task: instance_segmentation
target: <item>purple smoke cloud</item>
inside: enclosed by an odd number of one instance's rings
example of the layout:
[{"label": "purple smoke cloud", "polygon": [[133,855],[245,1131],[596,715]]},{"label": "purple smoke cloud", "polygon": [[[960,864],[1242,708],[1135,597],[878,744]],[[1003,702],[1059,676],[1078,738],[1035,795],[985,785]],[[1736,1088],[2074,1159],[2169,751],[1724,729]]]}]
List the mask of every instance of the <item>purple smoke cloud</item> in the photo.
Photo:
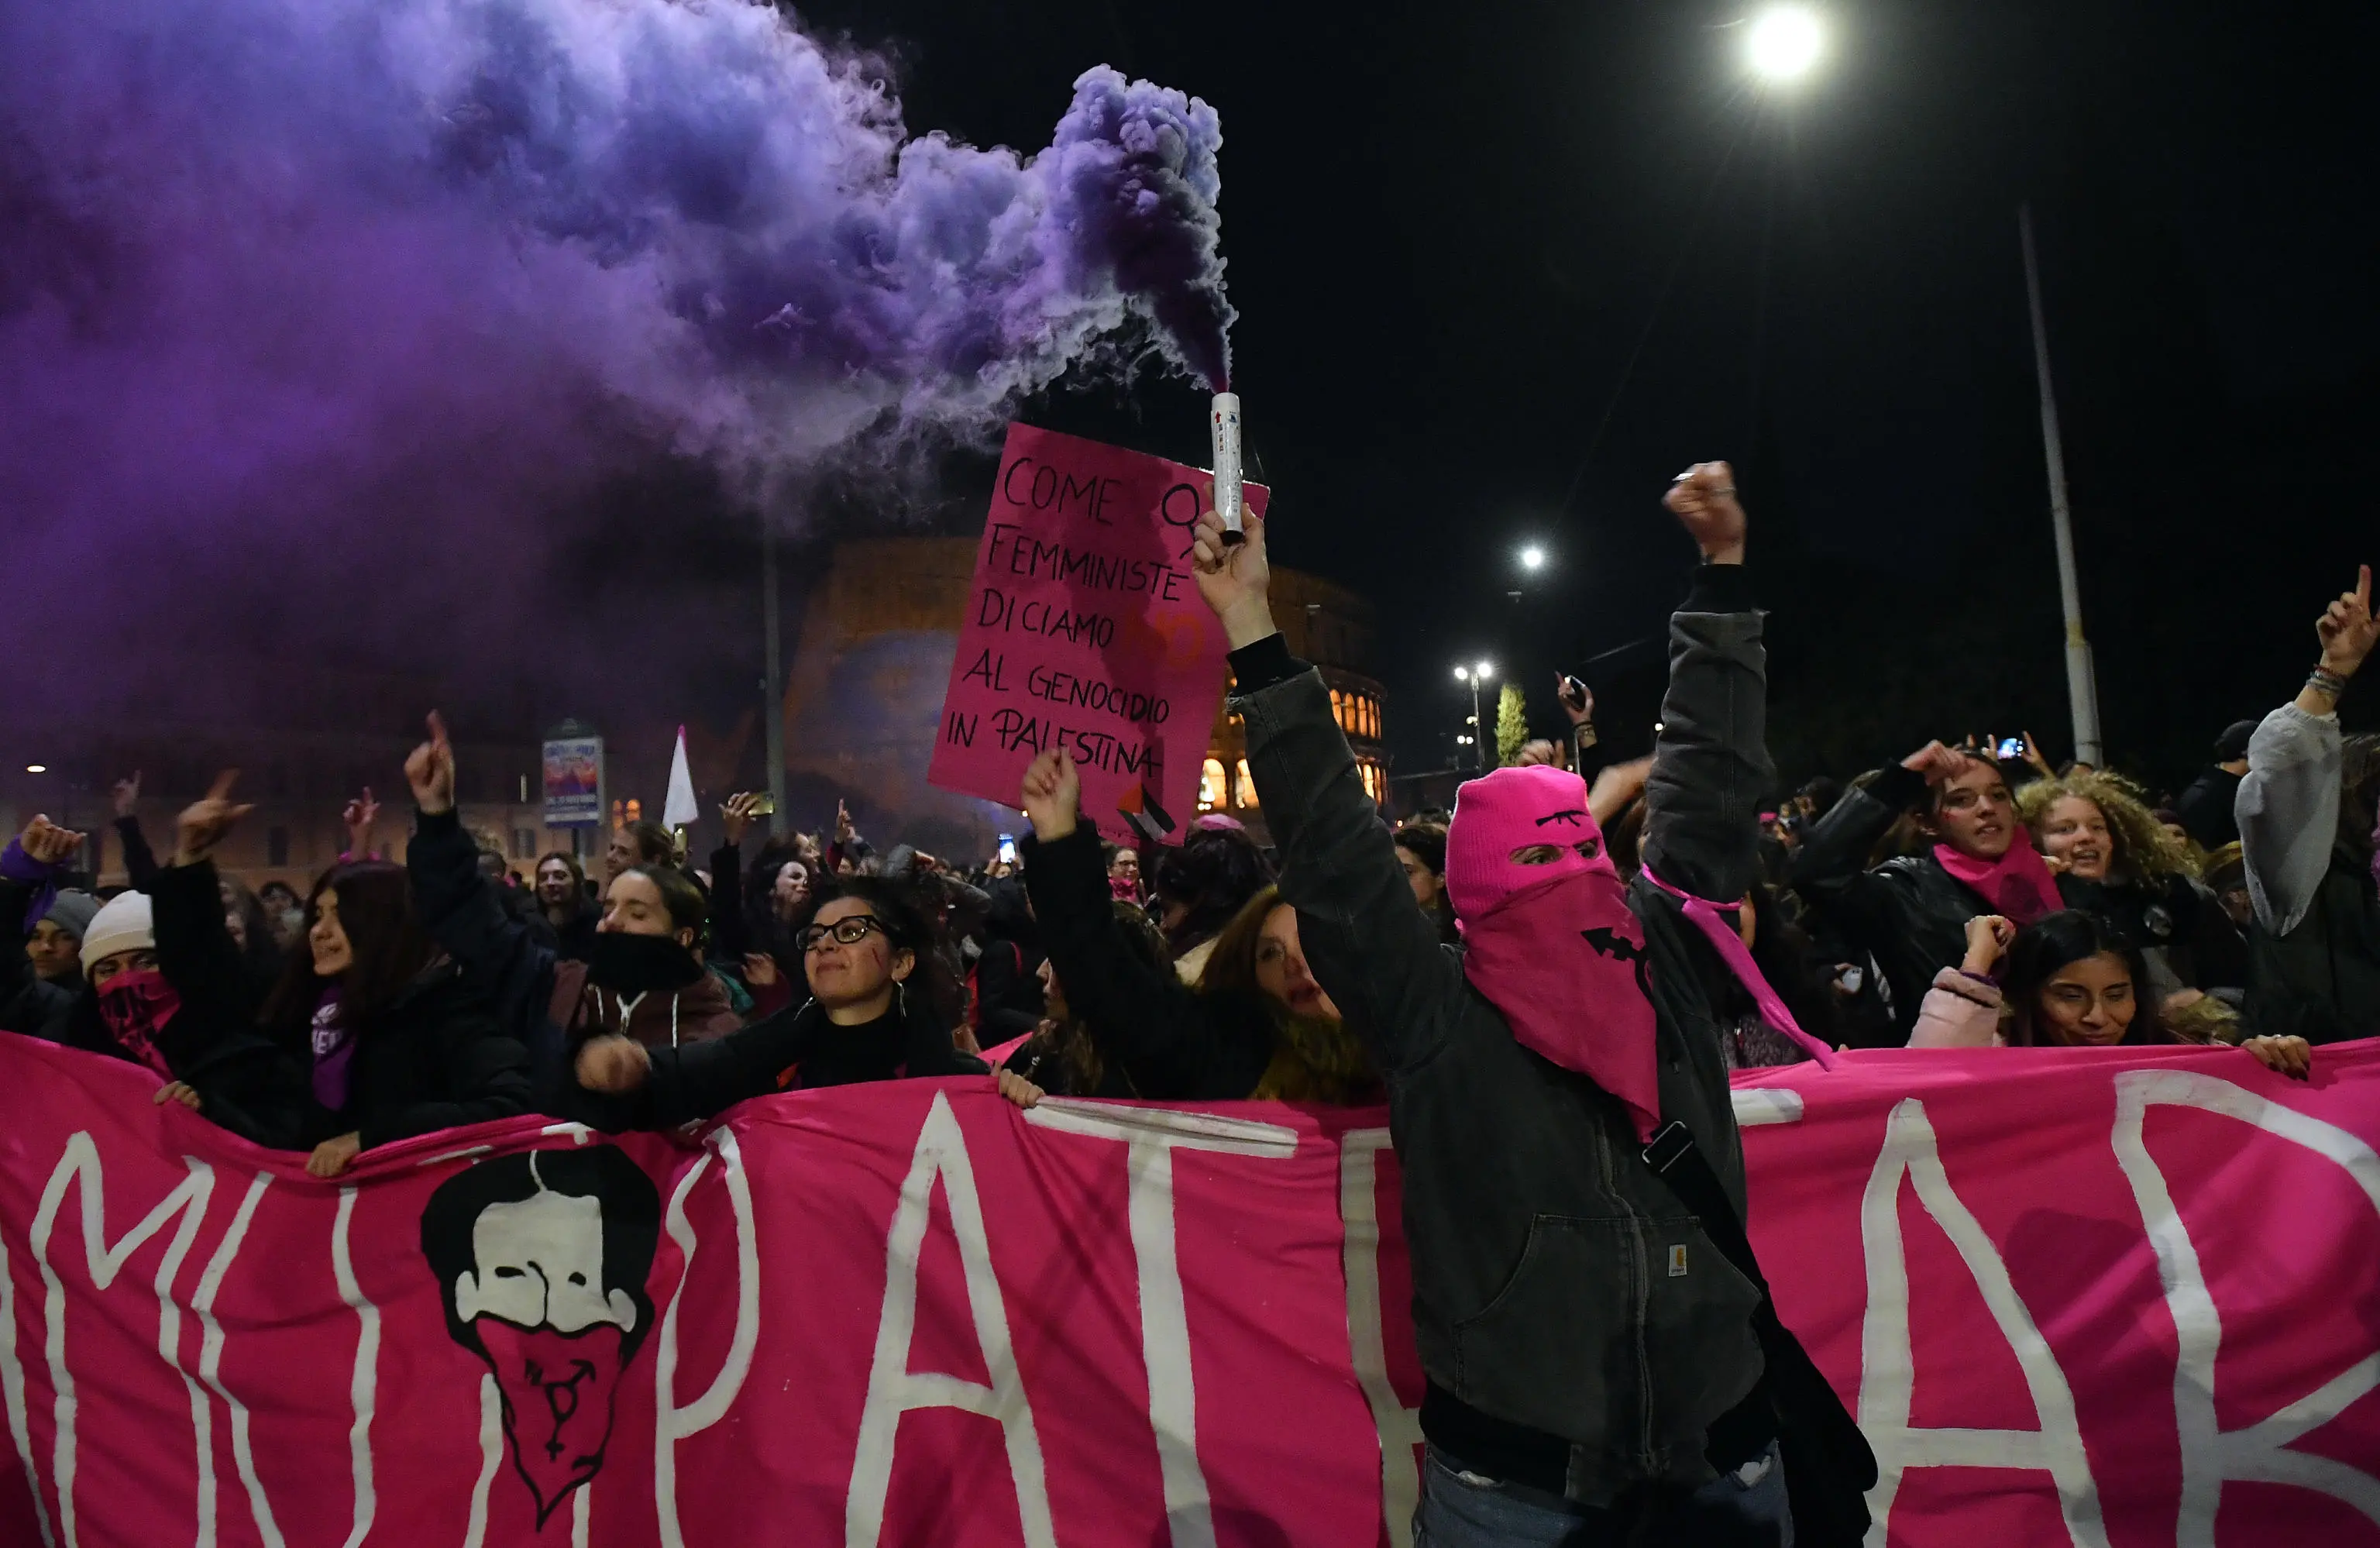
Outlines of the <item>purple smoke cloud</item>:
[{"label": "purple smoke cloud", "polygon": [[710,459],[758,503],[785,473],[921,433],[978,437],[1070,368],[1127,370],[1148,352],[1218,388],[1228,380],[1215,111],[1202,101],[1097,67],[1082,75],[1050,147],[1033,156],[907,134],[897,104],[859,59],[824,49],[767,6],[729,0],[0,0],[0,530],[26,572],[86,578],[80,610],[11,609],[28,640],[50,620],[133,617],[203,591],[298,585],[468,623],[443,547],[499,576],[531,571],[552,549],[545,515],[657,447]]}]

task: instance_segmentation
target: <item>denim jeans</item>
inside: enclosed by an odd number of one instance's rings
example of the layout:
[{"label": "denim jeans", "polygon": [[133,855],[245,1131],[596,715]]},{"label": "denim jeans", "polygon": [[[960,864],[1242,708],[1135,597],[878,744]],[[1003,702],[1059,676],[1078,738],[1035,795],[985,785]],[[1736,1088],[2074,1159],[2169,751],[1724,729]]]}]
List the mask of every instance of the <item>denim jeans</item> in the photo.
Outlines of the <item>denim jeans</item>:
[{"label": "denim jeans", "polygon": [[1415,1524],[1415,1548],[1613,1548],[1638,1543],[1679,1544],[1682,1548],[1792,1548],[1792,1529],[1786,1485],[1775,1443],[1762,1457],[1737,1472],[1723,1475],[1686,1495],[1658,1503],[1645,1496],[1628,1497],[1610,1509],[1593,1509],[1533,1488],[1480,1478],[1431,1446],[1427,1453],[1423,1492]]}]

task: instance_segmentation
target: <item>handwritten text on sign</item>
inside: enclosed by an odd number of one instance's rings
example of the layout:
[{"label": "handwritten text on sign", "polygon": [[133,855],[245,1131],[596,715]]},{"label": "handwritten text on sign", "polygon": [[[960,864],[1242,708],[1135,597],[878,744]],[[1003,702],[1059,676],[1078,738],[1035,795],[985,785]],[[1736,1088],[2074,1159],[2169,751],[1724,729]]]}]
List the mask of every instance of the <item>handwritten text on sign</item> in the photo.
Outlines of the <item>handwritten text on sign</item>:
[{"label": "handwritten text on sign", "polygon": [[[1198,779],[1224,678],[1226,641],[1199,597],[1189,558],[1193,527],[1210,501],[1211,477],[1205,471],[1147,455],[1019,424],[1011,426],[1003,451],[929,776],[934,786],[1014,806],[1025,766],[1048,748],[1066,746],[1082,770],[1085,812],[1111,837],[1133,838],[1125,815],[1158,804],[1180,825],[1196,808]],[[1248,508],[1261,517],[1269,492],[1247,484]]]}]

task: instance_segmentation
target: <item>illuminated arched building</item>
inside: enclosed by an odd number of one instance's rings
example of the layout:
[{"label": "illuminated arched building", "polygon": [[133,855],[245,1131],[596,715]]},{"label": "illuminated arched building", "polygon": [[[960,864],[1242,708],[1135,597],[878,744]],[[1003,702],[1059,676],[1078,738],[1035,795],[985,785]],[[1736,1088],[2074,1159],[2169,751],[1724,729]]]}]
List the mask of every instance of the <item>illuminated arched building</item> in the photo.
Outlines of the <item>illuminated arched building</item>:
[{"label": "illuminated arched building", "polygon": [[[972,580],[978,538],[917,538],[850,540],[836,544],[809,593],[786,673],[785,746],[795,815],[806,824],[832,815],[835,797],[847,798],[863,822],[898,830],[929,849],[958,855],[989,851],[993,834],[1015,827],[1014,811],[932,788],[924,783]],[[1313,576],[1277,567],[1272,572],[1274,613],[1292,652],[1321,668],[1375,800],[1388,798],[1382,697],[1378,683],[1365,674],[1374,632],[1370,605],[1348,589]],[[1202,770],[1206,809],[1229,812],[1262,833],[1261,811],[1245,770],[1245,733],[1225,710],[1219,712]]]},{"label": "illuminated arched building", "polygon": [[[1347,588],[1305,573],[1277,567],[1272,570],[1272,612],[1292,653],[1318,666],[1330,689],[1334,714],[1347,736],[1367,789],[1377,803],[1387,803],[1389,762],[1384,744],[1384,696],[1378,681],[1366,674],[1373,641],[1373,616],[1369,603]],[[1261,810],[1246,768],[1245,728],[1230,712],[1228,695],[1213,731],[1201,781],[1201,811],[1224,811],[1261,831]]]}]

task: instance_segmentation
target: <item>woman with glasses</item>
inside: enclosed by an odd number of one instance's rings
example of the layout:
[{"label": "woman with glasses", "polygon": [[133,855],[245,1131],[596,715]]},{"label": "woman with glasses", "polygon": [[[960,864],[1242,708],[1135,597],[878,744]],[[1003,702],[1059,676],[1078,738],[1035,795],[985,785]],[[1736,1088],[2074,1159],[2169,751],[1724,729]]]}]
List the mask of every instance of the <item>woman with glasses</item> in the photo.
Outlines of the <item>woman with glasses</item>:
[{"label": "woman with glasses", "polygon": [[951,1026],[908,983],[933,943],[932,927],[898,886],[875,877],[828,878],[794,933],[808,991],[806,1002],[715,1042],[656,1049],[625,1037],[593,1037],[579,1049],[576,1066],[577,1080],[588,1091],[634,1102],[637,1127],[669,1127],[714,1115],[738,1102],[783,1090],[820,1088],[891,1079],[989,1073],[984,1062],[956,1048]]}]

